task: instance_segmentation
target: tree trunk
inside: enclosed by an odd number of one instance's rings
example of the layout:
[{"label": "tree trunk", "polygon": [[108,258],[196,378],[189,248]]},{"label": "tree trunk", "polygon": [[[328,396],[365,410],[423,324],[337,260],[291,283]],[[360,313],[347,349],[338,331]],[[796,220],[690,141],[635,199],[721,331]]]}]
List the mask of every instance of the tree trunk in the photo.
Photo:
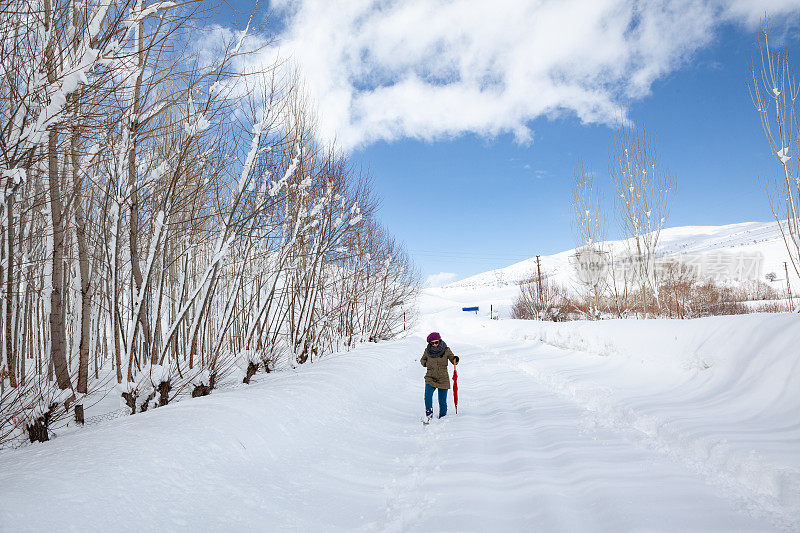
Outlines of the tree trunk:
[{"label": "tree trunk", "polygon": [[[76,234],[78,249],[78,257],[81,286],[81,313],[79,335],[79,360],[77,393],[87,394],[88,388],[89,354],[91,311],[89,259],[86,241],[86,232],[81,193],[83,181],[81,174],[79,152],[80,137],[79,120],[80,101],[83,90],[77,90],[70,98],[74,105],[75,113],[71,134],[70,154],[73,174],[74,210]],[[73,1],[72,10],[72,25],[79,30],[83,30],[78,4]],[[76,419],[82,424],[83,407],[80,406],[80,420],[78,420],[78,410],[76,405]],[[77,53],[77,39],[74,46]]]},{"label": "tree trunk", "polygon": [[13,345],[12,312],[12,307],[15,300],[13,288],[13,241],[14,237],[13,230],[13,222],[12,209],[13,193],[8,199],[6,205],[7,229],[6,235],[8,243],[6,263],[6,284],[5,319],[6,355],[10,385],[12,387],[17,387],[16,370],[15,366]]},{"label": "tree trunk", "polygon": [[49,134],[49,144],[48,148],[50,204],[53,236],[52,263],[52,288],[50,297],[51,307],[49,320],[51,336],[51,358],[55,375],[59,388],[63,390],[71,387],[69,372],[64,346],[65,338],[62,295],[63,291],[63,247],[64,243],[63,208],[60,195],[57,146],[58,136],[57,131],[51,130]]},{"label": "tree trunk", "polygon": [[91,310],[89,257],[85,233],[85,223],[83,212],[82,200],[80,195],[82,178],[79,174],[77,150],[77,134],[73,134],[72,150],[73,170],[73,176],[75,191],[75,217],[79,267],[81,283],[81,309],[79,351],[79,362],[77,392],[86,394],[88,390],[89,351]]},{"label": "tree trunk", "polygon": [[[138,24],[137,45],[137,62],[139,71],[134,88],[132,121],[130,125],[130,146],[128,154],[128,183],[131,193],[131,208],[129,224],[129,243],[131,266],[136,292],[143,299],[147,296],[141,293],[143,279],[139,259],[139,246],[138,242],[139,230],[139,196],[137,188],[137,147],[138,121],[141,105],[140,101],[144,64],[144,44],[143,40],[144,24],[141,20]],[[151,337],[147,318],[148,312],[148,305],[143,303],[138,318],[144,336],[143,349],[147,352],[151,343]],[[129,340],[132,344],[131,349],[131,362],[135,358],[136,350],[135,337]],[[143,10],[146,2],[139,0],[139,8]],[[145,353],[142,358],[147,359],[149,354]]]}]

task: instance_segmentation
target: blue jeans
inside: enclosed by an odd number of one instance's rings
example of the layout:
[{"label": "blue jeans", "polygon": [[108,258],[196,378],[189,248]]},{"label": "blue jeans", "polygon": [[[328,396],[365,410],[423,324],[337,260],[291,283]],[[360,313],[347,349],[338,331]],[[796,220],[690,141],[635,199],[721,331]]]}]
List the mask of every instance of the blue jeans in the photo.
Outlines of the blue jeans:
[{"label": "blue jeans", "polygon": [[434,390],[438,390],[439,412],[439,418],[444,417],[447,412],[447,397],[448,389],[439,388],[438,389],[426,383],[425,388],[425,399],[426,415],[431,416],[433,412],[432,403]]}]

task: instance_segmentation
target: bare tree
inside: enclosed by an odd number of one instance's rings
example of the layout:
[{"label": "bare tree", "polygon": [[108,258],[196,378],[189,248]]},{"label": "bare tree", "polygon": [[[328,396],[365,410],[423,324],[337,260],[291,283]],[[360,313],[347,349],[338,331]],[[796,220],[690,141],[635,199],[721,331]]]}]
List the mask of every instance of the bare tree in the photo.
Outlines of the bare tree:
[{"label": "bare tree", "polygon": [[616,217],[620,232],[627,239],[626,244],[639,287],[644,315],[649,316],[649,296],[653,295],[657,309],[659,304],[658,285],[655,261],[661,231],[669,214],[671,198],[674,192],[675,180],[657,156],[655,139],[642,128],[634,124],[623,124],[619,128],[612,142],[610,153],[609,174],[616,190]]},{"label": "bare tree", "polygon": [[762,23],[758,45],[759,55],[758,62],[752,66],[748,86],[753,105],[759,114],[766,139],[777,164],[776,180],[767,186],[770,207],[779,227],[794,270],[800,277],[800,123],[797,118],[795,103],[800,90],[791,68],[789,53],[785,46],[771,48],[769,19],[765,18]]},{"label": "bare tree", "polygon": [[604,248],[605,232],[605,220],[603,214],[600,195],[591,169],[580,161],[574,169],[572,195],[572,225],[577,244],[576,253],[573,259],[579,279],[586,291],[586,296],[590,303],[590,318],[599,319],[601,299],[606,286],[609,254]]}]

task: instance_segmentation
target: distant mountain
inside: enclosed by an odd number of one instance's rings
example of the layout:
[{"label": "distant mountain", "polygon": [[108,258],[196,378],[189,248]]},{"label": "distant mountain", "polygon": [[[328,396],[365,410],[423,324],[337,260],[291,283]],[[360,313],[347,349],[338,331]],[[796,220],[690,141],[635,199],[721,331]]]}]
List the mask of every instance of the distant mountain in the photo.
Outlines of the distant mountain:
[{"label": "distant mountain", "polygon": [[[712,269],[715,263],[721,264],[732,259],[744,258],[750,262],[756,254],[761,254],[760,266],[758,277],[763,280],[767,273],[774,272],[782,286],[786,286],[783,262],[787,260],[793,292],[800,290],[800,282],[794,272],[783,240],[777,222],[748,222],[719,226],[687,226],[662,229],[658,249],[659,256],[670,258],[682,257],[688,261],[704,260]],[[536,257],[502,268],[475,275],[450,284],[446,288],[502,287],[515,284],[536,275]],[[572,249],[540,258],[542,273],[570,287],[575,287],[579,284],[573,264],[576,250]],[[602,242],[603,249],[619,254],[626,249],[625,240]]]}]

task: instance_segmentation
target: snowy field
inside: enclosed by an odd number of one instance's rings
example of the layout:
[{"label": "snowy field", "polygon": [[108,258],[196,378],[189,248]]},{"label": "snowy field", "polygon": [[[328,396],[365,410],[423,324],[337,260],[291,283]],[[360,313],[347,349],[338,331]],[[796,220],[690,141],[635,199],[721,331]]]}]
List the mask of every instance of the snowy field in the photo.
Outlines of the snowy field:
[{"label": "snowy field", "polygon": [[[433,289],[423,296],[420,323],[407,337],[332,356],[295,370],[262,375],[253,386],[218,392],[67,434],[50,442],[0,453],[0,531],[236,531],[765,531],[800,530],[800,315],[751,315],[683,321],[613,321],[552,324],[490,319],[458,311],[467,300],[449,300]],[[421,424],[424,369],[418,363],[428,331],[438,330],[462,361],[459,367],[459,412],[450,414],[426,427]]]}]

